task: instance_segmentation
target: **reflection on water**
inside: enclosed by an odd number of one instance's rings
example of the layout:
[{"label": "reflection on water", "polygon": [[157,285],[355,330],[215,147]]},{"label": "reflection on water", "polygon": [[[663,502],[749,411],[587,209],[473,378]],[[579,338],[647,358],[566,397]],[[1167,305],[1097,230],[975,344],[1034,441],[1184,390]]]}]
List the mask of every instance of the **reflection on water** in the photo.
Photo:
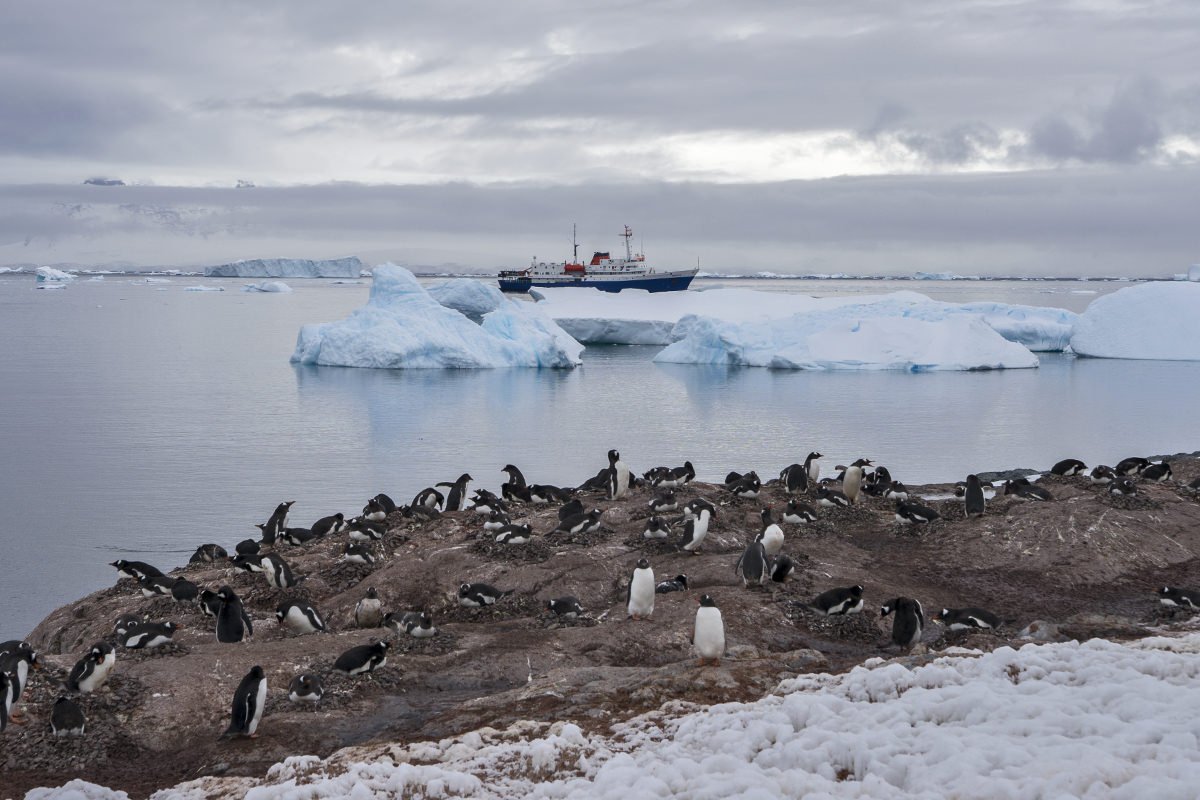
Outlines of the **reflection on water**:
[{"label": "reflection on water", "polygon": [[1126,456],[1198,449],[1200,437],[1194,398],[1200,394],[1200,363],[1091,360],[1043,354],[1041,369],[975,373],[805,372],[652,363],[657,347],[589,347],[579,370],[389,371],[291,365],[288,360],[301,324],[344,317],[365,301],[367,288],[298,281],[292,295],[246,295],[239,292],[183,293],[183,281],[162,286],[113,281],[77,284],[57,293],[34,292],[31,282],[0,281],[0,370],[6,377],[0,426],[6,456],[0,463],[0,500],[5,569],[0,576],[0,640],[23,635],[51,609],[114,581],[113,558],[139,558],[170,568],[205,540],[230,545],[251,535],[280,500],[296,500],[292,524],[304,525],[332,512],[358,513],[367,498],[382,490],[406,503],[420,488],[470,472],[481,486],[498,489],[503,464],[516,463],[531,481],[571,485],[595,474],[613,446],[636,471],[693,460],[701,479],[718,480],[728,471],[754,468],[767,477],[816,447],[829,467],[864,455],[888,466],[899,479],[914,483],[958,479],[970,472],[1015,466],[1044,467],[1065,456],[1112,463]]}]

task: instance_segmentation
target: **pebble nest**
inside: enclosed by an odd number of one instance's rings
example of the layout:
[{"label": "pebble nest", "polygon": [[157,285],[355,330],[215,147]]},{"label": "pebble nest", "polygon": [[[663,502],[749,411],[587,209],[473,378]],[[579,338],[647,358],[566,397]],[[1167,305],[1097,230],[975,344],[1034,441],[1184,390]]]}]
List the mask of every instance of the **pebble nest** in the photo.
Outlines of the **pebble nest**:
[{"label": "pebble nest", "polygon": [[522,563],[542,563],[554,555],[555,549],[542,537],[535,535],[526,544],[510,544],[498,543],[494,540],[489,532],[485,532],[485,538],[478,539],[471,544],[469,549],[473,553],[484,557],[491,561]]}]

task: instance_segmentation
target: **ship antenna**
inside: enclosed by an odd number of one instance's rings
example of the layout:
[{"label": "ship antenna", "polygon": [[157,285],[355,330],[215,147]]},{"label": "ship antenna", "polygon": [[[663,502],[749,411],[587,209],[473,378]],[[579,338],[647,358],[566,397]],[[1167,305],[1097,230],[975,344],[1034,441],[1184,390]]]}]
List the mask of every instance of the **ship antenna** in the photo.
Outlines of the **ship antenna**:
[{"label": "ship antenna", "polygon": [[631,241],[632,233],[628,225],[625,225],[623,235],[626,240],[627,261],[632,261]]},{"label": "ship antenna", "polygon": [[573,263],[578,263],[578,247],[576,231],[577,225],[576,223],[573,223]]}]

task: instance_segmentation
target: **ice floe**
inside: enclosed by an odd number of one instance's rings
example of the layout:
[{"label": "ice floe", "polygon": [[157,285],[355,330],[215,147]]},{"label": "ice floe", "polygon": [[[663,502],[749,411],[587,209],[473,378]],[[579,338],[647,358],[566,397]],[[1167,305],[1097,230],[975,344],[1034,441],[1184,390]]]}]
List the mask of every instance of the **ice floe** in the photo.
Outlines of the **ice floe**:
[{"label": "ice floe", "polygon": [[1071,347],[1078,355],[1111,358],[1166,360],[1200,360],[1200,286],[1190,282],[1153,282],[1121,289],[1092,301],[1077,321],[1071,340]]},{"label": "ice floe", "polygon": [[75,276],[69,273],[47,266],[39,266],[35,273],[37,282],[70,282],[74,280]]},{"label": "ice floe", "polygon": [[290,293],[294,290],[286,283],[281,281],[264,281],[259,283],[249,284],[244,284],[242,291],[247,292],[272,293]]},{"label": "ice floe", "polygon": [[442,368],[571,367],[578,365],[583,346],[568,335],[551,318],[533,304],[506,300],[477,324],[462,314],[439,304],[407,269],[389,264],[375,268],[373,284],[367,304],[342,321],[303,325],[291,360],[295,363],[376,368]]}]

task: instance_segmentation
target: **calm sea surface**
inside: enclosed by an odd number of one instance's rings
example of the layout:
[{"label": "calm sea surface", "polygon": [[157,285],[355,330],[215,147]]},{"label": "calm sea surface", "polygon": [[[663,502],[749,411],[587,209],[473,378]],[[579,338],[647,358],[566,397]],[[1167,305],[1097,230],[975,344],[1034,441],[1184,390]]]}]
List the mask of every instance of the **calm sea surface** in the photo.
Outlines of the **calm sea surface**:
[{"label": "calm sea surface", "polygon": [[[35,290],[33,276],[0,276],[0,548],[0,640],[25,636],[50,610],[115,581],[115,558],[144,559],[165,569],[184,563],[196,546],[212,540],[231,549],[282,500],[295,500],[293,524],[304,525],[333,512],[358,513],[367,498],[383,490],[404,503],[425,486],[470,472],[479,485],[498,490],[503,464],[515,462],[532,482],[575,484],[604,467],[606,450],[616,447],[635,471],[693,460],[702,479],[717,480],[732,468],[770,476],[816,447],[829,465],[868,456],[908,483],[957,480],[970,472],[1021,466],[1043,468],[1066,456],[1110,464],[1126,456],[1200,450],[1200,362],[1090,360],[1043,353],[1040,369],[975,373],[821,373],[653,364],[654,347],[602,347],[585,350],[583,367],[575,370],[386,371],[294,366],[288,362],[301,324],[343,318],[365,302],[370,286],[295,279],[293,294],[243,294],[242,281],[176,277],[159,283],[128,275],[77,281],[62,290]],[[697,283],[816,294],[872,294],[907,288],[949,301],[994,300],[1083,310],[1093,298],[1126,285],[1114,283],[714,280]],[[225,292],[186,292],[193,285],[225,286]]]}]

